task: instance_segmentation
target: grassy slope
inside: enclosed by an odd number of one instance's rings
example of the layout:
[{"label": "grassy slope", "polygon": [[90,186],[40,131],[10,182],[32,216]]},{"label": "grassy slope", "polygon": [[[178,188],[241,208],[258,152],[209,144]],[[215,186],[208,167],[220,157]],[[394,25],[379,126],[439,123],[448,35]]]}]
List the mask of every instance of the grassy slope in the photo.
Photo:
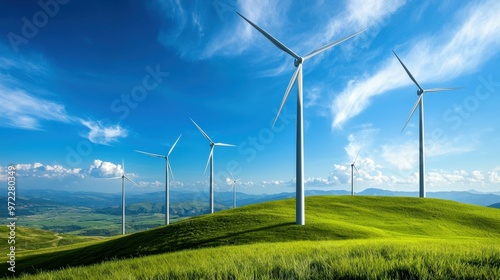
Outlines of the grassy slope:
[{"label": "grassy slope", "polygon": [[450,201],[430,199],[383,197],[353,197],[345,196],[325,197],[306,197],[306,226],[298,226],[294,224],[295,208],[295,199],[258,204],[186,220],[169,226],[106,241],[80,248],[45,250],[43,254],[29,255],[19,258],[16,270],[29,272],[35,269],[54,269],[69,266],[86,265],[101,262],[105,260],[158,254],[189,249],[258,243],[268,243],[313,240],[343,240],[347,239],[412,240],[421,238],[466,239],[481,237],[496,240],[500,237],[500,211],[496,209],[462,204]]},{"label": "grassy slope", "polygon": [[183,251],[123,260],[118,260],[82,267],[74,267],[53,272],[45,272],[34,275],[24,275],[23,279],[49,280],[64,279],[227,279],[500,279],[500,243],[498,239],[465,239],[399,238],[397,239],[363,239],[328,241],[298,241],[274,243],[262,243],[246,245],[217,247]]}]

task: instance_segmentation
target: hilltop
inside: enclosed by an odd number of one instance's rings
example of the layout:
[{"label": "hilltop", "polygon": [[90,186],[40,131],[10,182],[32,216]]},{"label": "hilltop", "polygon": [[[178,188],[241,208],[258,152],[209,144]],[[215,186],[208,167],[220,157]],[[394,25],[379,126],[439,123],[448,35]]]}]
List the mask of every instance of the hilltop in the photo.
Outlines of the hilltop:
[{"label": "hilltop", "polygon": [[18,271],[33,272],[37,270],[59,269],[65,267],[88,265],[110,260],[142,257],[172,252],[230,245],[234,246],[239,245],[312,241],[375,240],[394,240],[430,238],[434,239],[453,240],[476,238],[500,239],[500,213],[498,209],[463,204],[447,200],[394,197],[319,196],[306,198],[306,226],[295,226],[295,200],[291,199],[257,204],[197,217],[147,231],[116,238],[83,247],[58,248],[20,257],[18,261]]}]

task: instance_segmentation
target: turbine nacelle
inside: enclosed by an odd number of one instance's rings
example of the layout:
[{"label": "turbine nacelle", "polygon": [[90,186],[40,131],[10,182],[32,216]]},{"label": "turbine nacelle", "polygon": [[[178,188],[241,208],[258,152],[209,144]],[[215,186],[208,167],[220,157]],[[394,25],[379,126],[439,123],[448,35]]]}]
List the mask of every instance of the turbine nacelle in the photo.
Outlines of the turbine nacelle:
[{"label": "turbine nacelle", "polygon": [[297,58],[294,60],[294,66],[297,67],[301,64],[303,63],[304,59],[301,57]]},{"label": "turbine nacelle", "polygon": [[424,92],[424,90],[418,89],[417,92],[417,96],[419,96],[423,94]]}]

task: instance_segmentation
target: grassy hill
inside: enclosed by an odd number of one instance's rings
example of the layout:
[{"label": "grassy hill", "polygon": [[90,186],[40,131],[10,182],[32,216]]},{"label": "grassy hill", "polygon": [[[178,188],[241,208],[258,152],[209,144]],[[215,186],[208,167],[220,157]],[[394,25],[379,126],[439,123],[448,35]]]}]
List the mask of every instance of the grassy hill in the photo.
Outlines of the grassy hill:
[{"label": "grassy hill", "polygon": [[[94,265],[87,268],[74,268],[71,273],[60,271],[66,277],[79,271],[84,274],[97,269],[115,273],[127,271],[136,275],[149,275],[150,264],[143,268],[139,263],[148,262],[154,263],[168,260],[177,266],[168,265],[169,271],[159,267],[155,271],[163,275],[200,278],[202,275],[188,275],[197,271],[195,267],[207,267],[205,273],[222,273],[220,278],[231,278],[227,269],[214,271],[210,261],[220,262],[229,267],[249,269],[248,264],[261,256],[263,262],[254,269],[263,269],[263,273],[271,278],[296,278],[294,274],[310,273],[313,262],[323,272],[334,271],[331,262],[341,261],[343,254],[357,260],[373,258],[372,262],[395,260],[393,264],[397,268],[394,276],[404,276],[406,272],[412,274],[411,265],[432,265],[428,263],[420,263],[414,252],[439,262],[440,255],[460,262],[465,259],[464,265],[477,261],[477,269],[500,274],[500,210],[491,208],[462,204],[446,200],[390,197],[321,196],[306,198],[306,226],[295,226],[295,199],[263,203],[193,218],[148,231],[111,239],[82,247],[75,246],[46,249],[21,256],[15,270],[33,273],[38,271],[85,265]],[[400,270],[401,261],[406,253],[416,264],[407,264],[407,268]],[[299,261],[302,255],[307,256],[302,260],[307,267],[295,268],[293,263]],[[266,255],[270,265],[279,267],[276,272],[265,264]],[[179,274],[170,274],[183,267],[187,270]],[[138,271],[134,272],[126,266],[138,267]],[[371,274],[364,274],[356,278],[365,278]],[[382,275],[389,275],[390,266]],[[226,254],[236,259],[227,259]],[[347,257],[344,265],[350,264]],[[365,266],[362,271],[369,272]],[[208,260],[204,254],[211,256]],[[324,257],[329,260],[320,261]],[[325,250],[329,253],[321,254]]]}]

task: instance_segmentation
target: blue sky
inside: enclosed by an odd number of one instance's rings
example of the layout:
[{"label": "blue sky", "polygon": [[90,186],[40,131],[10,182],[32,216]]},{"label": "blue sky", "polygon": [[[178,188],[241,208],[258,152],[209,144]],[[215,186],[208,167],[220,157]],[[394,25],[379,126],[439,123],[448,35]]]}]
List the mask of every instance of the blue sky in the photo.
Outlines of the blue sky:
[{"label": "blue sky", "polygon": [[456,91],[428,93],[425,99],[426,157],[427,191],[470,190],[500,192],[500,124],[497,117],[500,100],[500,5],[498,1],[415,1],[393,0],[361,1],[249,1],[224,0],[204,1],[98,1],[42,0],[31,4],[3,1],[0,5],[0,129],[0,181],[6,182],[8,164],[18,166],[18,187],[26,189],[41,188],[119,192],[119,183],[102,179],[121,175],[125,161],[127,175],[140,184],[133,191],[158,191],[163,189],[165,161],[134,152],[135,149],[165,155],[178,136],[182,136],[170,157],[175,179],[172,189],[208,192],[208,174],[203,174],[210,146],[189,119],[195,120],[214,141],[234,144],[238,147],[215,147],[216,191],[230,191],[229,173],[242,180],[237,190],[249,193],[294,192],[295,166],[295,128],[296,92],[294,88],[276,126],[271,125],[294,70],[293,59],[278,49],[234,12],[240,12],[300,55],[363,29],[363,33],[304,63],[305,167],[306,189],[350,189],[350,164],[360,150],[355,181],[356,192],[371,187],[393,190],[418,191],[418,111],[401,134],[402,128],[417,97],[416,88],[392,53],[396,52],[423,87],[463,87]]}]

